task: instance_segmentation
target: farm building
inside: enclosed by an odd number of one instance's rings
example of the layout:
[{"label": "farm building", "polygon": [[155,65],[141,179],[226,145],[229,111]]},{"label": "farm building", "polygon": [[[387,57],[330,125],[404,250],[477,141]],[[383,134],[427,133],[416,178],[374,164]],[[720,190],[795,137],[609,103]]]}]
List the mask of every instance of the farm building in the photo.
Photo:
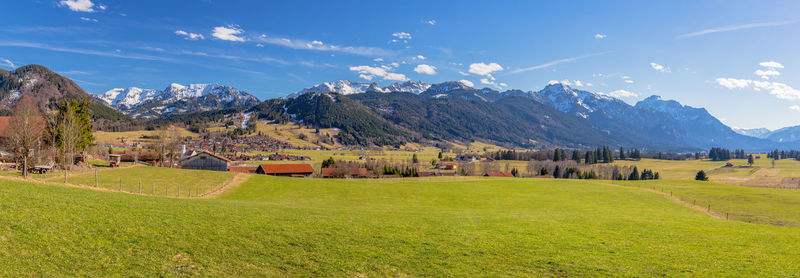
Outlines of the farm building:
[{"label": "farm building", "polygon": [[276,176],[303,177],[309,177],[313,176],[314,172],[313,168],[308,164],[263,164],[257,167],[256,174],[262,174]]},{"label": "farm building", "polygon": [[186,159],[181,162],[181,168],[184,169],[206,170],[217,171],[228,171],[228,166],[231,160],[221,156],[215,154],[208,151],[202,151]]},{"label": "farm building", "polygon": [[321,173],[321,178],[368,178],[372,177],[372,173],[371,173],[365,168],[322,168]]},{"label": "farm building", "polygon": [[230,166],[229,169],[230,172],[245,173],[256,173],[256,171],[258,168],[258,166]]},{"label": "farm building", "polygon": [[511,173],[505,172],[490,172],[492,173],[487,173],[483,176],[490,177],[514,177]]}]

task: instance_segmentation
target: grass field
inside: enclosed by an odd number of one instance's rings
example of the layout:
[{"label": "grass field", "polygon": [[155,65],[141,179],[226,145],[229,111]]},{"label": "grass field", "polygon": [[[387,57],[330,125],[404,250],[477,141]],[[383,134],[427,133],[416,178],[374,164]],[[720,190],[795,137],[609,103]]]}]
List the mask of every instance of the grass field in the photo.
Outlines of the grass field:
[{"label": "grass field", "polygon": [[[230,172],[205,171],[201,170],[186,170],[174,168],[168,168],[144,166],[136,166],[124,168],[102,169],[97,172],[97,187],[102,188],[140,194],[139,187],[141,182],[141,194],[175,197],[189,197],[212,192],[231,180],[235,174]],[[69,178],[67,183],[79,185],[95,186],[95,171],[89,171]],[[64,178],[56,176],[49,180],[61,182]]]},{"label": "grass field", "polygon": [[[638,187],[606,185],[576,180],[451,178],[388,180],[337,180],[299,179],[252,176],[249,181],[213,199],[180,199],[132,195],[1,179],[0,185],[0,276],[469,276],[796,276],[800,271],[799,229],[716,219],[657,194]],[[674,183],[674,188],[721,202],[733,194],[730,205],[788,223],[800,223],[798,215],[786,211],[796,207],[796,194],[772,205],[747,205],[786,194],[778,189],[752,188],[694,182],[656,181],[663,185]]]}]

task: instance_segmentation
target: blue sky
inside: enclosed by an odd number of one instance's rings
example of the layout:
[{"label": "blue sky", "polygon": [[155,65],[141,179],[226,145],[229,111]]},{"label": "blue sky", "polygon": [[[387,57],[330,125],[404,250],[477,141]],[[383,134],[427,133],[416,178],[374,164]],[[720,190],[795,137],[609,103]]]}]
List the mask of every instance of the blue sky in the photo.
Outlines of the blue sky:
[{"label": "blue sky", "polygon": [[344,79],[377,82],[383,86],[403,80],[419,80],[431,83],[453,80],[467,80],[482,88],[539,90],[552,80],[567,80],[576,88],[616,95],[630,104],[654,94],[697,107],[704,107],[731,127],[766,127],[772,129],[800,124],[800,57],[797,50],[800,45],[800,2],[794,1],[449,1],[232,1],[210,0],[184,1],[41,0],[4,2],[3,26],[0,30],[0,67],[7,69],[28,64],[40,64],[73,79],[87,91],[98,94],[117,87],[165,88],[171,83],[219,83],[236,87],[263,99],[280,97],[320,82]]}]

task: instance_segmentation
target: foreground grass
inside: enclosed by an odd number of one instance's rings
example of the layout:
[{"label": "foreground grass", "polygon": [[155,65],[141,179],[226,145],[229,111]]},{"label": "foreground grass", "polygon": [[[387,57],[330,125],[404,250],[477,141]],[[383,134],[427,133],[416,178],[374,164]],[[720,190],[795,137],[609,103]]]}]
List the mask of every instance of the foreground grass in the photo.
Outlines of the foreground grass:
[{"label": "foreground grass", "polygon": [[215,199],[169,199],[4,180],[0,184],[0,276],[175,276],[185,274],[205,276],[495,276],[502,275],[527,276],[794,276],[800,272],[796,259],[800,254],[800,230],[715,219],[650,192],[636,188],[602,185],[581,181],[501,179],[444,179],[362,181],[277,178],[257,176]]}]

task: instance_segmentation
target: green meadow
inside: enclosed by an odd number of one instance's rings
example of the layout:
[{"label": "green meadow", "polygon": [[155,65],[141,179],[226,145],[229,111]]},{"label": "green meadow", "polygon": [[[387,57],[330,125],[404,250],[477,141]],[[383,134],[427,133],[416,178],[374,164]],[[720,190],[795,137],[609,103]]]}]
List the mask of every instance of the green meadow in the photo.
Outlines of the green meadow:
[{"label": "green meadow", "polygon": [[[601,181],[483,178],[428,178],[373,180],[334,180],[283,178],[253,175],[244,183],[210,199],[181,199],[149,196],[2,179],[0,185],[0,276],[463,276],[799,276],[800,232],[796,227],[800,217],[796,212],[800,198],[794,191],[686,181],[664,181],[605,184]],[[663,186],[702,202],[712,202],[714,208],[740,211],[757,217],[728,220],[716,218],[652,191],[648,186]],[[119,169],[132,172],[144,167]]]}]

